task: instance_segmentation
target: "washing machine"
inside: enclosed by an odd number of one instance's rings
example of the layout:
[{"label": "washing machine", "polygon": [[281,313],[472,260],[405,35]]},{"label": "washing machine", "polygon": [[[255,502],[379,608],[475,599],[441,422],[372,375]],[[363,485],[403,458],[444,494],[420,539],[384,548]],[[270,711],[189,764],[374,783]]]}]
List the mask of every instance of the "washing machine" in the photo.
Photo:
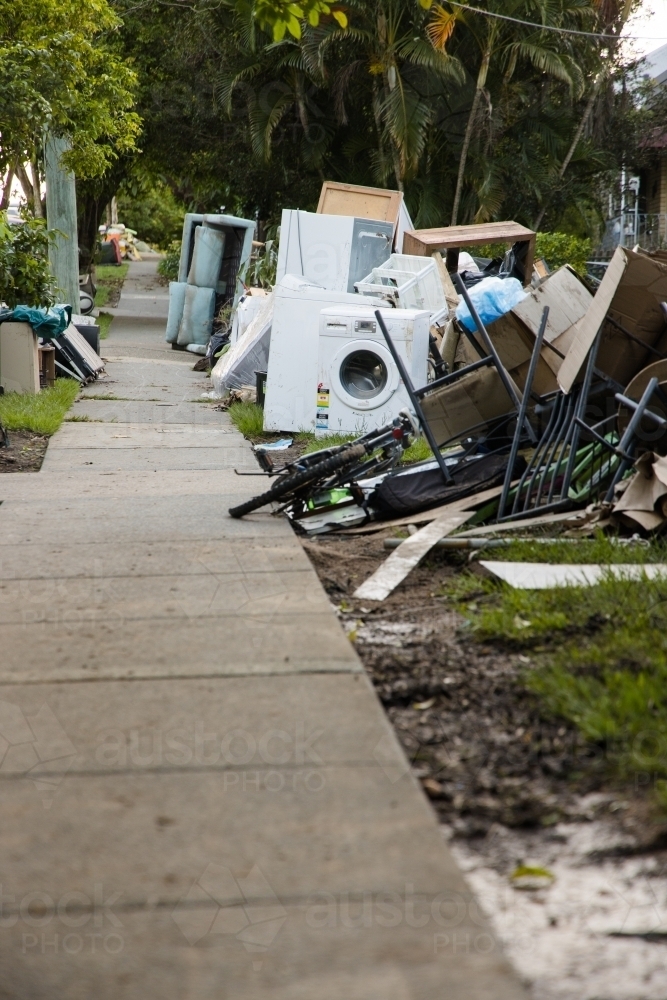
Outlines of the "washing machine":
[{"label": "washing machine", "polygon": [[264,429],[268,431],[314,431],[316,419],[316,394],[318,374],[318,344],[321,309],[338,305],[350,307],[360,301],[380,307],[384,300],[354,293],[325,289],[300,276],[287,274],[274,287],[273,312],[266,393],[264,408]]},{"label": "washing machine", "polygon": [[[401,410],[410,407],[409,397],[371,307],[340,305],[321,309],[320,324],[316,421],[315,431],[318,437],[331,433],[360,434],[392,422]],[[382,309],[381,314],[398,353],[416,388],[427,383],[430,313],[426,310]]]}]

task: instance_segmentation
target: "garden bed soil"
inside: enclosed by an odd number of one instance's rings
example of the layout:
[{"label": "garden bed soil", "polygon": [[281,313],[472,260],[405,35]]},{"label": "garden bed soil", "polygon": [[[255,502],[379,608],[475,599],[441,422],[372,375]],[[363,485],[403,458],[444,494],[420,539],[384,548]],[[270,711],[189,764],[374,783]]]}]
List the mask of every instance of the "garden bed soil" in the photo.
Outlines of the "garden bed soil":
[{"label": "garden bed soil", "polygon": [[29,431],[8,431],[9,447],[0,447],[0,473],[21,472],[37,472],[41,467],[48,444],[48,437],[36,434]]},{"label": "garden bed soil", "polygon": [[629,851],[642,851],[667,847],[667,827],[644,788],[620,787],[610,774],[603,750],[588,743],[569,721],[546,716],[537,696],[528,690],[523,680],[531,659],[501,647],[480,643],[466,635],[466,621],[438,591],[467,561],[467,556],[434,550],[383,603],[356,600],[352,594],[389,554],[382,543],[392,530],[370,535],[326,536],[301,540],[377,691],[416,775],[441,819],[458,838],[484,837],[495,824],[516,828],[549,828],[560,822],[589,821],[602,816],[621,828]]}]

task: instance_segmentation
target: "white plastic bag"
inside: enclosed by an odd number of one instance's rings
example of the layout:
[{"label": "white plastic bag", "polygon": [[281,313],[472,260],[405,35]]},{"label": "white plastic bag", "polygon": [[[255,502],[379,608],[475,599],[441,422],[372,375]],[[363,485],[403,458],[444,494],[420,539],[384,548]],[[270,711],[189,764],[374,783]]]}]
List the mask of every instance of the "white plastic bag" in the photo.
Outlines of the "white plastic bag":
[{"label": "white plastic bag", "polygon": [[213,369],[211,375],[212,386],[217,396],[223,398],[230,390],[250,385],[255,385],[255,371],[267,371],[273,313],[273,292],[262,300],[262,307],[248,326],[245,332],[238,340],[219,360]]}]

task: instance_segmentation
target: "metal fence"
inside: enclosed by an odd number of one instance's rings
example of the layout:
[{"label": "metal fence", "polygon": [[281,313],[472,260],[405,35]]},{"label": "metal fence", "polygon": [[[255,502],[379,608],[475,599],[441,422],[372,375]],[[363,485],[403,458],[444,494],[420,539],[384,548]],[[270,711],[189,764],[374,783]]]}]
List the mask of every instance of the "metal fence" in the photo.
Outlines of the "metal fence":
[{"label": "metal fence", "polygon": [[618,245],[631,248],[638,244],[645,250],[654,250],[667,248],[667,213],[638,213],[634,211],[627,211],[607,221],[605,225],[605,231],[598,252],[601,256],[611,255]]}]

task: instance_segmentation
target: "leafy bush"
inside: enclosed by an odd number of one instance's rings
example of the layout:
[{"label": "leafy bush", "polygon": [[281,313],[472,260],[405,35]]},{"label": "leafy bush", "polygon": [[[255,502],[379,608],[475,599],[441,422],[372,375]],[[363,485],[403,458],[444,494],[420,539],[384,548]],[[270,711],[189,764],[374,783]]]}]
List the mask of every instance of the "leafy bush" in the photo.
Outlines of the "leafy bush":
[{"label": "leafy bush", "polygon": [[575,271],[582,275],[586,273],[586,261],[590,256],[592,244],[590,240],[567,234],[566,233],[538,233],[536,238],[535,257],[544,257],[551,270],[555,270],[565,264],[569,264]]},{"label": "leafy bush", "polygon": [[32,218],[27,212],[23,212],[21,224],[9,224],[6,212],[0,212],[0,300],[12,308],[20,304],[33,307],[53,305],[56,300],[56,282],[49,269],[48,254],[49,245],[55,237],[55,232],[47,229],[44,220]]},{"label": "leafy bush", "polygon": [[181,240],[175,240],[170,243],[163,259],[159,262],[157,270],[160,275],[170,281],[177,281],[179,269],[181,248]]},{"label": "leafy bush", "polygon": [[181,238],[185,209],[177,202],[171,189],[165,184],[158,183],[142,192],[132,193],[120,192],[118,196],[118,205],[119,219],[127,226],[137,232],[139,238],[161,249],[167,248],[171,242]]},{"label": "leafy bush", "polygon": [[264,246],[263,253],[249,264],[245,278],[246,284],[271,290],[276,281],[278,254],[278,245],[276,240],[267,240]]}]

